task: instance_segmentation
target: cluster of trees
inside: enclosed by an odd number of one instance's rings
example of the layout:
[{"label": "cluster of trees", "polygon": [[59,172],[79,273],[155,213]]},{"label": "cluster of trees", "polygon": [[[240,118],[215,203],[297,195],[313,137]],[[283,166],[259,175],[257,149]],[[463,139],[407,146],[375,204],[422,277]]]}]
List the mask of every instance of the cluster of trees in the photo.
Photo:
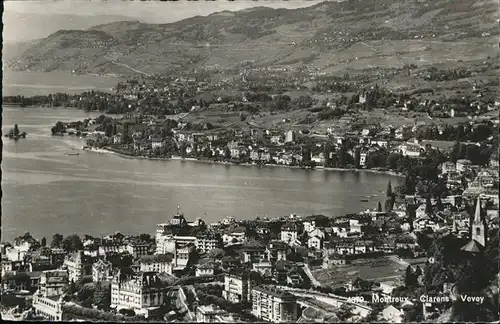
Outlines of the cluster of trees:
[{"label": "cluster of trees", "polygon": [[53,248],[60,248],[64,249],[67,253],[78,251],[83,249],[83,244],[81,238],[76,234],[69,235],[65,237],[63,237],[63,235],[57,233],[55,234],[54,234],[52,239],[51,246]]},{"label": "cluster of trees", "polygon": [[452,148],[450,155],[450,160],[455,163],[458,159],[464,159],[471,160],[472,164],[479,165],[488,165],[491,157],[495,155],[498,151],[498,146],[479,146],[472,144],[468,144],[456,142]]},{"label": "cluster of trees", "polygon": [[310,89],[315,92],[320,92],[322,93],[330,91],[331,92],[343,93],[356,92],[359,90],[359,86],[353,82],[342,82],[335,80],[321,80],[315,85]]},{"label": "cluster of trees", "polygon": [[488,288],[497,285],[499,254],[499,241],[498,228],[489,233],[489,238],[483,251],[475,254],[459,250],[464,245],[464,241],[453,236],[437,237],[432,241],[428,250],[429,257],[433,257],[434,263],[427,262],[424,277],[424,285],[427,292],[441,292],[444,283],[455,283],[458,293],[478,296],[486,296],[485,301],[481,304],[463,303],[459,300],[455,302],[452,308],[452,320],[457,321],[472,322],[476,321],[487,322],[498,320],[498,292],[492,291]]},{"label": "cluster of trees", "polygon": [[471,72],[464,68],[453,69],[445,70],[439,70],[435,67],[432,67],[427,70],[427,74],[424,77],[425,80],[432,81],[448,81],[455,80],[463,78],[471,77]]},{"label": "cluster of trees", "polygon": [[235,313],[240,315],[244,319],[252,321],[256,321],[256,318],[246,311],[252,306],[247,303],[236,303],[238,304],[230,303],[221,297],[205,293],[204,291],[198,291],[197,294],[199,298],[201,304],[213,304],[230,313]]},{"label": "cluster of trees", "polygon": [[475,142],[480,142],[485,141],[495,133],[495,126],[490,122],[481,124],[474,127],[468,124],[451,125],[447,124],[439,128],[436,124],[422,126],[417,129],[415,136],[417,139],[432,140],[455,141],[459,141],[464,142],[468,141]]}]

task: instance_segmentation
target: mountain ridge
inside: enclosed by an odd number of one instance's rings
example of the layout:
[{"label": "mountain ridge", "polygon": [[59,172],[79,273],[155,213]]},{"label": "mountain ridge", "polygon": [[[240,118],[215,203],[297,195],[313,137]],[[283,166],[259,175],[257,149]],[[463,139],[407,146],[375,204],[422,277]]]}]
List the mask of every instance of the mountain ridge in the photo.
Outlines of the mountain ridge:
[{"label": "mountain ridge", "polygon": [[427,1],[423,0],[348,0],[341,2],[323,2],[309,7],[294,9],[259,7],[237,11],[223,11],[204,16],[198,16],[167,24],[149,24],[138,21],[121,21],[94,26],[82,31],[59,31],[39,41],[9,63],[18,70],[74,70],[96,73],[125,73],[132,72],[126,66],[149,73],[161,73],[174,70],[218,66],[233,68],[252,60],[255,66],[313,64],[320,68],[332,69],[357,67],[351,61],[361,58],[372,63],[358,62],[362,65],[374,66],[388,64],[380,57],[391,57],[393,66],[413,61],[425,64],[454,58],[454,52],[469,47],[466,51],[481,56],[492,56],[498,44],[494,38],[498,33],[498,14],[495,0],[463,0],[458,3],[450,0]]}]

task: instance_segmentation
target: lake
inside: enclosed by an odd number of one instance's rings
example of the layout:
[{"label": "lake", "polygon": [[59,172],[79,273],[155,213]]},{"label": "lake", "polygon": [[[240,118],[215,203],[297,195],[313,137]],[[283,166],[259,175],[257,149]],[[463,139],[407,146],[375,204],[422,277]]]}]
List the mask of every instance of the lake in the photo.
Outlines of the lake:
[{"label": "lake", "polygon": [[98,91],[113,92],[110,88],[115,88],[119,80],[118,78],[110,76],[84,75],[74,75],[67,72],[56,71],[48,73],[40,72],[22,72],[6,69],[3,71],[2,90],[2,96],[15,96],[19,95],[24,96],[47,95],[59,92],[71,94],[79,94],[91,90]]},{"label": "lake", "polygon": [[[309,170],[268,167],[224,165],[175,160],[169,161],[134,160],[110,154],[103,154],[79,150],[84,144],[84,140],[70,137],[51,137],[50,128],[59,120],[64,121],[81,120],[99,114],[70,109],[6,107],[3,112],[3,134],[17,123],[20,130],[28,132],[28,137],[15,142],[4,138],[2,169],[3,173],[2,226],[3,240],[9,240],[28,231],[37,237],[51,238],[54,233],[68,234],[72,233],[100,235],[119,231],[123,233],[154,233],[156,224],[168,221],[179,206],[189,221],[201,217],[208,223],[215,222],[232,215],[235,219],[253,219],[257,217],[277,217],[291,214],[308,215],[315,213],[336,216],[376,207],[379,200],[383,203],[384,192],[389,179],[396,185],[399,178],[365,172]],[[360,202],[361,198],[374,194],[378,194],[368,202]],[[80,154],[76,156],[66,155],[77,150]]]}]

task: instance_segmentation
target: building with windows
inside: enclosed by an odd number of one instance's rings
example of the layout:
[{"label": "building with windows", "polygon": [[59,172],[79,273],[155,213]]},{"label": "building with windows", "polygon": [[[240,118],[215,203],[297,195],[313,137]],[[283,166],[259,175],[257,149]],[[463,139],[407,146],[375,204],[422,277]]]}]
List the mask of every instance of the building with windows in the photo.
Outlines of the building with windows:
[{"label": "building with windows", "polygon": [[233,269],[226,273],[224,279],[224,289],[222,293],[224,299],[225,299],[232,303],[236,303],[249,302],[251,299],[251,291],[254,286],[259,283],[260,278],[258,273],[253,272],[242,269]]},{"label": "building with windows", "polygon": [[84,275],[90,274],[91,270],[91,266],[89,262],[89,258],[84,254],[84,251],[78,251],[66,257],[64,262],[64,266],[68,271],[69,276],[69,280],[75,282],[75,283],[82,279]]},{"label": "building with windows", "polygon": [[298,306],[295,296],[287,292],[282,291],[270,286],[260,286],[252,289],[251,296],[252,294],[252,309],[251,313],[258,318],[270,322],[279,323],[296,322],[298,318]]},{"label": "building with windows", "polygon": [[165,289],[164,285],[154,272],[141,272],[135,273],[129,270],[120,270],[112,280],[111,289],[111,307],[118,311],[121,309],[129,309],[134,310],[136,314],[141,314],[147,317],[153,312],[161,307],[164,303]]},{"label": "building with windows", "polygon": [[209,251],[213,249],[220,248],[222,245],[222,239],[220,235],[216,233],[211,232],[207,232],[203,234],[202,234],[198,237],[196,237],[195,243],[196,249],[203,253]]},{"label": "building with windows", "polygon": [[103,281],[106,281],[111,280],[112,276],[112,265],[110,262],[102,260],[98,260],[98,261],[92,264],[92,274],[93,282],[96,283]]},{"label": "building with windows", "polygon": [[281,241],[285,242],[290,244],[296,240],[297,240],[298,234],[298,230],[296,224],[292,223],[288,223],[290,224],[284,224],[281,229]]},{"label": "building with windows", "polygon": [[221,315],[225,315],[228,313],[224,310],[223,310],[216,306],[212,305],[201,306],[197,307],[196,312],[196,316],[197,322],[209,323],[218,322],[217,318],[216,317]]},{"label": "building with windows", "polygon": [[40,277],[40,286],[33,296],[32,306],[35,314],[43,317],[51,321],[61,321],[63,314],[62,307],[63,303],[62,299],[63,293],[69,282],[68,272],[65,270],[51,270],[47,271],[43,271]]},{"label": "building with windows", "polygon": [[287,244],[281,241],[271,241],[266,245],[267,260],[273,264],[278,261],[285,260],[286,260],[289,247]]},{"label": "building with windows", "polygon": [[126,246],[126,251],[131,254],[134,258],[139,258],[148,254],[149,249],[150,245],[145,242],[135,241],[133,242],[129,242]]},{"label": "building with windows", "polygon": [[204,263],[206,264],[201,264],[196,266],[196,268],[195,273],[196,277],[205,276],[210,276],[214,275],[215,271],[215,267],[214,264],[210,263]]},{"label": "building with windows", "polygon": [[164,254],[148,255],[141,257],[140,261],[140,271],[145,272],[149,272],[166,273],[172,275],[174,266],[173,261],[174,255],[171,253]]}]

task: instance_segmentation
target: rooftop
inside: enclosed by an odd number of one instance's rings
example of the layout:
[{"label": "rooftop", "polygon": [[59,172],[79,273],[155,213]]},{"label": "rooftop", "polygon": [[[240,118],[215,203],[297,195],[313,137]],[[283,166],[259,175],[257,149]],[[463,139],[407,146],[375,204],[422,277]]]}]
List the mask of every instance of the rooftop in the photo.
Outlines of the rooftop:
[{"label": "rooftop", "polygon": [[274,286],[259,286],[252,289],[261,292],[268,295],[271,295],[278,298],[285,300],[292,301],[296,300],[296,297],[290,293],[279,289]]}]

